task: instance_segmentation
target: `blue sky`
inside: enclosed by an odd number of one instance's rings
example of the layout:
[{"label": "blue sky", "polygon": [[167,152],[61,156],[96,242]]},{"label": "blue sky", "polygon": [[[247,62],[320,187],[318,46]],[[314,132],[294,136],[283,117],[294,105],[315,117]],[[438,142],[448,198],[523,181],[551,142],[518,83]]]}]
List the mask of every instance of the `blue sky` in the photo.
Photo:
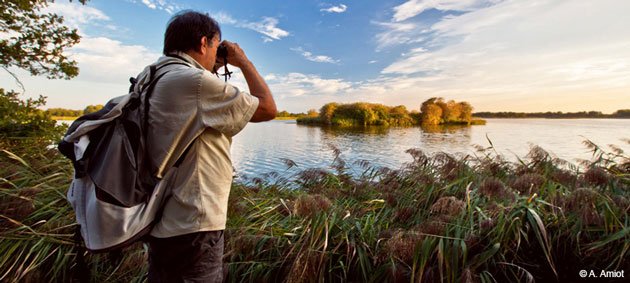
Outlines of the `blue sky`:
[{"label": "blue sky", "polygon": [[[164,28],[172,14],[185,8],[209,13],[221,23],[224,39],[238,42],[269,84],[280,109],[298,113],[317,108],[330,101],[345,102],[365,101],[393,105],[405,105],[409,110],[418,109],[422,101],[434,96],[471,102],[477,111],[569,111],[598,110],[607,113],[630,107],[630,16],[630,0],[570,0],[513,1],[491,0],[331,1],[194,1],[172,0],[92,0],[85,5],[58,0],[47,9],[63,15],[68,25],[78,29],[83,39],[67,53],[79,62],[80,76],[70,81],[30,77],[24,72],[14,69],[24,83],[27,96],[47,95],[49,107],[81,109],[90,104],[102,104],[110,98],[126,93],[128,79],[161,55]],[[9,89],[18,89],[10,76],[4,72],[0,78],[0,86]],[[246,90],[243,77],[237,73],[230,82]]]}]

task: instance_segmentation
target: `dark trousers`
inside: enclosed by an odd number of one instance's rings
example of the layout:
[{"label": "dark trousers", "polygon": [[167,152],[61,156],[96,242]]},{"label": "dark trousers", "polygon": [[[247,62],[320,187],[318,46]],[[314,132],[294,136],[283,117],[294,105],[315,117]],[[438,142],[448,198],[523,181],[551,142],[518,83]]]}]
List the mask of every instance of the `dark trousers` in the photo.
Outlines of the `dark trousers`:
[{"label": "dark trousers", "polygon": [[166,238],[159,238],[151,237],[149,241],[149,267],[148,282],[152,283],[163,282],[223,282],[223,265],[222,261],[224,249],[224,230],[194,233]]}]

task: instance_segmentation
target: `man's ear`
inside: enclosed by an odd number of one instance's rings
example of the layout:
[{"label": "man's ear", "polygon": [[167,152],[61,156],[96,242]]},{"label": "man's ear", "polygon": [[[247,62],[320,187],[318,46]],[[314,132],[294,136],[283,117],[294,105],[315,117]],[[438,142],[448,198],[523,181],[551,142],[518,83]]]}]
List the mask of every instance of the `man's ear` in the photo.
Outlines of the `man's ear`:
[{"label": "man's ear", "polygon": [[198,52],[202,54],[204,56],[207,51],[207,45],[211,43],[212,42],[208,42],[208,40],[206,36],[203,36],[200,41],[200,43]]}]

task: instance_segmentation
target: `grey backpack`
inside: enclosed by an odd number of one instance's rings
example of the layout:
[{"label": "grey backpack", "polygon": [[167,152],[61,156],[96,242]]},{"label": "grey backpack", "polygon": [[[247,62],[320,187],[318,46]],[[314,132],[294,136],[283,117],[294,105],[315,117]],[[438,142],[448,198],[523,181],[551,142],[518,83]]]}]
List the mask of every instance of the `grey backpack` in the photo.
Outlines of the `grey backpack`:
[{"label": "grey backpack", "polygon": [[[150,232],[153,226],[159,219],[164,202],[169,197],[168,184],[174,171],[169,169],[161,180],[155,177],[145,154],[146,144],[147,119],[150,105],[149,100],[152,92],[159,79],[167,73],[163,68],[173,64],[188,65],[181,62],[171,62],[159,66],[151,65],[147,76],[131,79],[132,85],[129,94],[112,99],[98,112],[82,116],[72,123],[58,147],[61,153],[73,162],[74,176],[67,194],[67,198],[75,212],[81,235],[87,249],[93,252],[104,252],[120,249],[139,240]],[[176,168],[187,153],[184,153],[175,164]]]}]

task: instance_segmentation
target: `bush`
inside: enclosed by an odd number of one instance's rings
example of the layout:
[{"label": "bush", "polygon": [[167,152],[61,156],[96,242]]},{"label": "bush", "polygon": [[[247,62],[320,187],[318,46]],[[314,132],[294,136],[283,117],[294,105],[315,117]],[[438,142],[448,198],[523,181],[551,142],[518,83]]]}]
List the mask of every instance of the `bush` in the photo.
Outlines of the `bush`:
[{"label": "bush", "polygon": [[30,149],[50,146],[53,142],[57,142],[62,136],[66,127],[61,125],[56,125],[56,121],[52,119],[50,114],[45,111],[38,109],[38,107],[45,105],[45,97],[41,96],[37,99],[31,99],[21,100],[18,93],[13,91],[4,92],[6,91],[0,88],[0,145],[4,148],[11,148],[14,153],[20,154]]}]

